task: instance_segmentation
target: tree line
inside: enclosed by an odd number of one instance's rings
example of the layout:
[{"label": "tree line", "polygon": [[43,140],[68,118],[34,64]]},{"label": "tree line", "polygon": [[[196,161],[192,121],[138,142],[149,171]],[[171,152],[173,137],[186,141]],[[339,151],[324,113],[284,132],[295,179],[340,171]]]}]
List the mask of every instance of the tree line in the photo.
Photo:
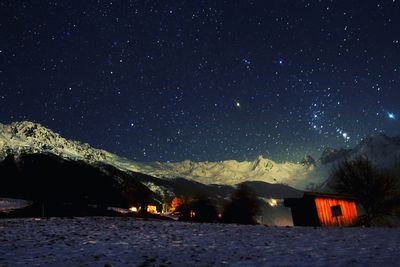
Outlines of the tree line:
[{"label": "tree line", "polygon": [[223,207],[222,212],[219,212],[216,203],[211,199],[206,196],[199,196],[193,199],[187,198],[182,198],[181,202],[176,206],[175,212],[180,213],[180,220],[199,222],[206,222],[210,223],[219,222],[226,223],[249,224],[258,224],[256,219],[260,211],[260,205],[259,200],[254,191],[244,184],[239,184],[236,189],[232,194],[228,202]]},{"label": "tree line", "polygon": [[[381,169],[377,167],[366,157],[357,157],[359,158],[345,160],[333,167],[329,176],[326,190],[345,195],[354,197],[362,208],[358,224],[369,227],[376,225],[387,225],[387,221],[400,219],[400,163],[390,169]],[[192,199],[187,198],[177,205],[176,211],[179,212],[182,220],[198,222],[214,222],[248,224],[257,224],[257,217],[260,212],[260,202],[254,191],[244,184],[239,184],[231,196],[228,202],[223,205],[222,212],[218,211],[216,203],[206,196],[202,196]]]}]

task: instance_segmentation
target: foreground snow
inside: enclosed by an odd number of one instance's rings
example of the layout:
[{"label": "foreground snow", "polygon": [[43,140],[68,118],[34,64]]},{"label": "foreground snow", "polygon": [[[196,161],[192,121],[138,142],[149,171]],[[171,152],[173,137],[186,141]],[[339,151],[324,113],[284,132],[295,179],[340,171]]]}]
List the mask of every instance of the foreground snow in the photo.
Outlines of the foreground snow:
[{"label": "foreground snow", "polygon": [[109,265],[114,266],[243,266],[335,266],[339,265],[348,266],[398,266],[400,259],[400,229],[373,229],[351,228],[342,229],[302,228],[270,228],[263,226],[248,226],[209,224],[194,224],[174,222],[145,221],[120,218],[76,218],[70,219],[54,218],[52,219],[20,219],[0,220],[0,266],[32,266],[36,265],[53,266],[76,266],[80,265],[99,266]]}]

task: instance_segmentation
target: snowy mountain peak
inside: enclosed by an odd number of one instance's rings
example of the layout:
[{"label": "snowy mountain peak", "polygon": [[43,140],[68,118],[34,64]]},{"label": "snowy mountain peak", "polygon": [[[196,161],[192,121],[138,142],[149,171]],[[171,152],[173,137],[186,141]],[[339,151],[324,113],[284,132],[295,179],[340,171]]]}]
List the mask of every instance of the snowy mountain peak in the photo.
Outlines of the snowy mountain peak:
[{"label": "snowy mountain peak", "polygon": [[324,150],[323,150],[320,158],[319,161],[322,164],[326,164],[334,162],[338,160],[343,159],[347,157],[351,151],[352,150],[346,149],[338,149],[327,147],[326,146]]},{"label": "snowy mountain peak", "polygon": [[270,171],[274,166],[274,162],[266,158],[265,158],[261,155],[259,155],[253,163],[252,171]]},{"label": "snowy mountain peak", "polygon": [[311,155],[307,154],[304,157],[299,163],[304,165],[307,166],[316,166],[316,164],[317,164],[315,160]]},{"label": "snowy mountain peak", "polygon": [[390,137],[386,135],[381,133],[382,134],[372,135],[367,137],[360,142],[355,148],[351,149],[335,149],[327,147],[323,152],[318,162],[323,165],[334,164],[346,159],[354,159],[358,157],[364,157],[369,159],[376,165],[384,168],[391,167],[395,164],[400,162],[400,137]]},{"label": "snowy mountain peak", "polygon": [[395,164],[398,164],[400,161],[400,137],[390,137],[384,134],[376,134],[368,137],[361,141],[352,151],[350,157],[353,158],[361,156],[367,157],[369,159],[377,165],[381,167],[391,167]]},{"label": "snowy mountain peak", "polygon": [[398,137],[390,137],[382,133],[374,135],[372,135],[367,137],[360,142],[355,148],[356,150],[359,149],[364,149],[367,147],[371,148],[372,147],[386,147],[390,145],[393,145],[400,146],[400,138]]},{"label": "snowy mountain peak", "polygon": [[51,153],[62,157],[89,161],[93,162],[106,160],[112,154],[102,150],[92,148],[90,145],[68,140],[62,137],[58,134],[40,124],[28,121],[20,121],[8,125],[0,124],[0,159],[5,157],[8,154],[19,155],[22,153]]},{"label": "snowy mountain peak", "polygon": [[[37,139],[45,139],[49,140],[54,139],[60,136],[49,129],[41,125],[41,124],[28,121],[22,121],[18,122],[14,122],[8,126],[9,127],[13,135],[21,137]],[[7,127],[7,125],[1,125],[6,127]]]}]

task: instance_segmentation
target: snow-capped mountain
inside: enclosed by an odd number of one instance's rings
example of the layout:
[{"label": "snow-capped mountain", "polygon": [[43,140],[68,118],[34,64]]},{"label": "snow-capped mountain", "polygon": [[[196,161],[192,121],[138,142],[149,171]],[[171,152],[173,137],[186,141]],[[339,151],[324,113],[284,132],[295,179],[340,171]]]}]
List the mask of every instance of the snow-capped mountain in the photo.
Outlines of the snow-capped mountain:
[{"label": "snow-capped mountain", "polygon": [[100,162],[109,164],[123,170],[127,170],[139,172],[162,178],[173,178],[180,177],[197,181],[206,184],[223,184],[232,185],[246,181],[262,181],[272,183],[283,183],[301,188],[306,186],[313,182],[309,173],[313,173],[314,167],[302,164],[294,163],[278,163],[260,156],[254,161],[245,161],[241,162],[234,160],[229,160],[217,162],[198,162],[186,161],[174,163],[164,163],[160,162],[148,163],[143,163],[133,162],[103,150],[93,148],[89,145],[74,141],[68,140],[47,128],[37,123],[24,121],[22,122],[17,122],[7,125],[0,124],[0,160],[5,158],[7,154],[18,155],[25,153],[50,153],[61,157],[78,160],[83,160],[91,163]]},{"label": "snow-capped mountain", "polygon": [[182,162],[170,163],[164,163],[160,162],[150,163],[145,166],[145,172],[150,175],[157,177],[167,177],[165,178],[181,177],[194,180],[206,184],[225,184],[232,185],[247,181],[261,181],[269,183],[280,183],[287,184],[296,188],[304,188],[313,184],[317,184],[321,182],[320,178],[316,174],[320,171],[312,166],[296,163],[278,163],[263,157],[259,156],[255,161],[242,161],[230,160],[215,162],[195,162],[187,160]]},{"label": "snow-capped mountain", "polygon": [[338,150],[330,149],[326,149],[322,155],[320,161],[322,164],[326,164],[336,162],[345,158],[352,159],[362,156],[362,157],[366,157],[378,166],[382,168],[393,167],[394,164],[400,163],[400,137],[390,137],[383,134],[379,134],[377,135],[369,136],[360,142],[355,148],[351,149],[342,149]]},{"label": "snow-capped mountain", "polygon": [[234,185],[246,181],[261,181],[271,183],[279,183],[286,184],[299,189],[304,189],[319,185],[326,180],[330,169],[334,164],[346,158],[353,158],[361,155],[366,156],[379,166],[388,167],[399,161],[400,155],[400,137],[389,137],[382,134],[375,136],[368,137],[353,149],[325,149],[320,159],[315,160],[310,156],[306,155],[304,159],[296,163],[289,162],[279,163],[260,156],[253,161],[244,161],[228,160],[216,162],[194,162],[188,160],[174,163],[166,162],[141,163],[128,160],[103,150],[93,148],[89,145],[74,141],[68,140],[39,124],[25,121],[4,125],[0,124],[0,160],[5,158],[7,154],[18,155],[25,153],[50,153],[64,158],[82,160],[91,163],[99,162],[112,165],[122,170],[139,172],[160,178],[168,179],[180,177],[206,184]]},{"label": "snow-capped mountain", "polygon": [[18,155],[24,153],[32,154],[33,153],[51,153],[66,158],[84,160],[91,162],[104,161],[113,157],[113,155],[103,150],[95,149],[88,144],[81,143],[77,141],[68,140],[62,137],[58,134],[48,129],[37,123],[26,121],[16,122],[8,125],[0,124],[0,161],[8,154]]}]

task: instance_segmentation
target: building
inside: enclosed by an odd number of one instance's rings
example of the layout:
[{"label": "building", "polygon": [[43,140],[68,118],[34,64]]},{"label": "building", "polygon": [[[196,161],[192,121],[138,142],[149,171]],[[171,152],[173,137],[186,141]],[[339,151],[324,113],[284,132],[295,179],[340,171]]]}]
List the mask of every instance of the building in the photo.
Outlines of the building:
[{"label": "building", "polygon": [[356,199],[351,197],[340,195],[309,192],[305,192],[302,198],[288,198],[284,200],[284,205],[291,208],[293,223],[296,226],[319,226],[323,227],[334,226],[351,226],[358,222],[358,214],[357,210]]},{"label": "building", "polygon": [[[146,211],[149,213],[155,214],[158,213],[157,206],[155,205],[147,205],[146,207]],[[136,213],[141,211],[141,207],[136,207],[134,206],[129,208],[129,211]]]},{"label": "building", "polygon": [[150,213],[156,214],[157,212],[157,206],[155,205],[147,205],[147,212]]}]

